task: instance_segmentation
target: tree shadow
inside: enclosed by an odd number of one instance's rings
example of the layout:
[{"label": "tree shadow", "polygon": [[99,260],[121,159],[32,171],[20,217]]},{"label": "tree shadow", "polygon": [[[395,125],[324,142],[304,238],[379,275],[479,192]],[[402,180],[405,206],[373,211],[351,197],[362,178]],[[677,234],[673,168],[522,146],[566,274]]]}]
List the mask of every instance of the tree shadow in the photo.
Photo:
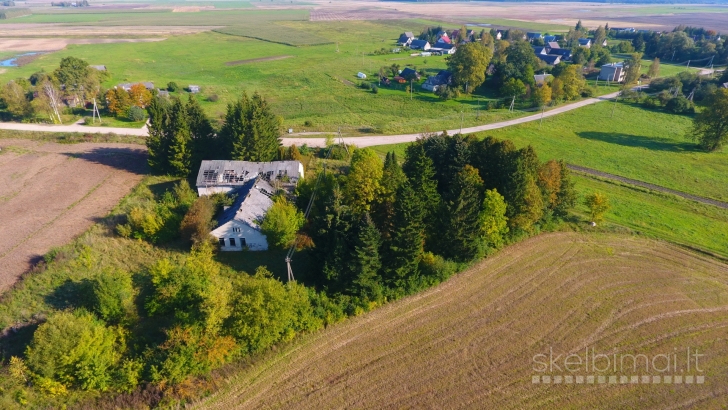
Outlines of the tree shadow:
[{"label": "tree shadow", "polygon": [[694,152],[700,150],[696,144],[688,142],[677,142],[674,140],[663,138],[649,137],[627,134],[598,132],[592,131],[580,132],[576,133],[582,138],[593,140],[601,141],[613,144],[632,147],[639,147],[657,151],[684,152]]},{"label": "tree shadow", "polygon": [[4,361],[9,360],[11,356],[23,357],[27,346],[30,344],[34,333],[40,324],[39,322],[33,322],[8,328],[0,334],[0,360]]},{"label": "tree shadow", "polygon": [[93,288],[92,281],[88,279],[83,279],[77,282],[69,279],[44,297],[46,303],[55,309],[60,310],[71,308],[76,308],[88,306],[92,303]]},{"label": "tree shadow", "polygon": [[107,166],[139,175],[143,175],[148,174],[147,153],[143,148],[121,147],[99,147],[85,152],[71,153],[66,153],[66,155],[72,157]]}]

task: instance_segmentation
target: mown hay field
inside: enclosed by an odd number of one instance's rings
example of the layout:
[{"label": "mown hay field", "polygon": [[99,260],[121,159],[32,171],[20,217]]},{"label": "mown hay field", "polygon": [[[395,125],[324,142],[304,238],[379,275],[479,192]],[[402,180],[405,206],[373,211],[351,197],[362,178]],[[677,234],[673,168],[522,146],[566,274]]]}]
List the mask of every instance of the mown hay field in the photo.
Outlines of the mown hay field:
[{"label": "mown hay field", "polygon": [[[611,408],[725,408],[728,404],[728,379],[724,370],[728,362],[728,343],[725,336],[728,319],[728,265],[662,242],[611,234],[555,233],[536,237],[510,247],[439,286],[309,336],[230,378],[220,391],[197,405],[202,409],[296,408],[301,409],[364,408]],[[590,365],[594,354],[619,355],[616,371],[598,356],[596,369]],[[568,372],[563,361],[570,354],[580,355],[591,367],[572,366]],[[628,355],[645,355],[652,363],[647,370],[640,356],[636,371]],[[561,366],[542,371],[543,355],[550,356]],[[687,349],[702,356],[688,370]],[[665,370],[664,362],[675,354],[674,365]],[[551,382],[541,383],[546,374]]]}]

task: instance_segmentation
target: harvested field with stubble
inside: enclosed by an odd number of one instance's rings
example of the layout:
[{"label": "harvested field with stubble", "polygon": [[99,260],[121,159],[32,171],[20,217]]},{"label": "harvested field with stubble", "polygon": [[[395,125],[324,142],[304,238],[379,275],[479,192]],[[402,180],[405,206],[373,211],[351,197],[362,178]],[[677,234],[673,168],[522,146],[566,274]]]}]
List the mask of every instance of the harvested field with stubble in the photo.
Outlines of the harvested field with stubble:
[{"label": "harvested field with stubble", "polygon": [[[308,336],[229,378],[218,392],[196,406],[202,409],[231,409],[284,408],[311,409],[355,408],[492,408],[504,409],[551,408],[656,408],[725,408],[728,404],[728,342],[725,337],[728,324],[728,265],[663,242],[613,234],[554,233],[541,235],[513,245],[437,287]],[[552,352],[559,369],[543,369],[533,356]],[[584,362],[565,371],[564,358],[572,353],[591,363],[585,369]],[[594,353],[618,356],[620,363],[615,371],[602,356],[592,361]],[[637,371],[628,355],[642,354],[653,363],[647,368],[639,355]],[[703,355],[688,368],[685,349]],[[551,383],[533,383],[533,376],[551,375]],[[669,376],[656,384],[651,376]],[[554,376],[572,376],[571,383]],[[666,360],[674,358],[669,367],[665,370]]]},{"label": "harvested field with stubble", "polygon": [[95,143],[61,144],[40,141],[3,139],[0,144],[0,233],[0,292],[7,290],[46,253],[53,247],[64,245],[90,227],[95,221],[104,216],[139,182],[146,170],[146,151],[143,146],[126,144],[101,144]]}]

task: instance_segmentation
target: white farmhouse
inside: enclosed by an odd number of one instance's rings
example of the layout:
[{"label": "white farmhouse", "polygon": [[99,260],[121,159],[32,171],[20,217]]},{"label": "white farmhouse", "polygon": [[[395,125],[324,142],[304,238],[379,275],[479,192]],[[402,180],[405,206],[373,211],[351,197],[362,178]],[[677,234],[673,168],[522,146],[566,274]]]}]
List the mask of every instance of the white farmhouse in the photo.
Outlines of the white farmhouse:
[{"label": "white farmhouse", "polygon": [[217,238],[222,251],[239,251],[246,249],[253,251],[262,251],[268,249],[267,237],[260,231],[260,225],[267,211],[273,204],[272,197],[276,190],[268,182],[261,178],[257,178],[249,181],[239,189],[237,199],[233,205],[226,208],[218,220],[218,226],[210,234]]}]

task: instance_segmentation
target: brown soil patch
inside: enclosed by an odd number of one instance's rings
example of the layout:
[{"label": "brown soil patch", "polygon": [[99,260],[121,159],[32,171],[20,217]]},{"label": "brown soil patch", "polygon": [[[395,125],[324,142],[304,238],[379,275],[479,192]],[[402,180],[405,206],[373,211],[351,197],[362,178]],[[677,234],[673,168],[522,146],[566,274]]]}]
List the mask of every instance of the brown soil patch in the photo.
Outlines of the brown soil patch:
[{"label": "brown soil patch", "polygon": [[67,243],[109,212],[139,181],[146,169],[146,150],[139,145],[83,143],[71,145],[25,140],[2,139],[0,143],[0,231],[0,293],[11,286],[52,248]]},{"label": "brown soil patch", "polygon": [[[474,408],[480,409],[725,408],[728,403],[728,342],[724,341],[728,322],[728,265],[668,244],[623,235],[559,233],[540,235],[507,248],[439,286],[313,334],[269,355],[267,359],[245,367],[221,386],[221,392],[204,400],[197,408],[220,409],[289,408],[293,402],[297,409],[326,409],[330,408],[437,409]],[[645,370],[644,364],[633,368],[629,357],[614,366],[584,367],[585,348],[592,354],[620,355],[643,354],[650,358],[673,353],[684,356],[669,371]],[[662,384],[621,382],[621,376],[704,375],[704,383],[667,380]],[[534,384],[532,376],[604,376],[604,382],[571,379]],[[687,348],[700,353],[700,372],[684,358]],[[564,358],[572,353],[580,356],[580,366],[565,367]],[[557,366],[543,370],[541,353]],[[618,377],[615,383],[607,382],[610,376]]]},{"label": "brown soil patch", "polygon": [[285,55],[281,56],[277,56],[258,58],[253,59],[241,60],[226,62],[225,65],[229,66],[233,66],[253,63],[260,62],[280,60],[295,57],[290,55]]},{"label": "brown soil patch", "polygon": [[312,10],[310,13],[310,21],[338,21],[361,20],[392,20],[416,17],[413,14],[386,10],[366,10],[368,9],[356,10],[336,11],[327,9],[325,10]]},{"label": "brown soil patch", "polygon": [[[0,49],[8,51],[55,51],[60,50],[71,44],[96,44],[119,43],[153,42],[166,40],[164,38],[136,38],[132,39],[116,38],[90,38],[86,39],[72,38],[24,38],[20,39],[12,38],[6,38],[0,39]],[[31,58],[26,63],[39,56],[24,56]],[[24,64],[19,58],[18,65]]]},{"label": "brown soil patch", "polygon": [[[82,39],[86,37],[100,37],[119,36],[142,37],[128,40],[145,40],[143,37],[193,34],[212,30],[222,26],[121,26],[79,25],[50,24],[36,23],[26,23],[16,24],[0,24],[0,37],[8,37],[28,39],[34,37],[46,37],[50,40],[59,37],[78,37]],[[94,39],[100,42],[106,40],[117,40],[113,38],[105,39]]]},{"label": "brown soil patch", "polygon": [[177,7],[173,7],[172,12],[199,12],[202,10],[210,10],[215,8],[212,6],[181,6]]}]

